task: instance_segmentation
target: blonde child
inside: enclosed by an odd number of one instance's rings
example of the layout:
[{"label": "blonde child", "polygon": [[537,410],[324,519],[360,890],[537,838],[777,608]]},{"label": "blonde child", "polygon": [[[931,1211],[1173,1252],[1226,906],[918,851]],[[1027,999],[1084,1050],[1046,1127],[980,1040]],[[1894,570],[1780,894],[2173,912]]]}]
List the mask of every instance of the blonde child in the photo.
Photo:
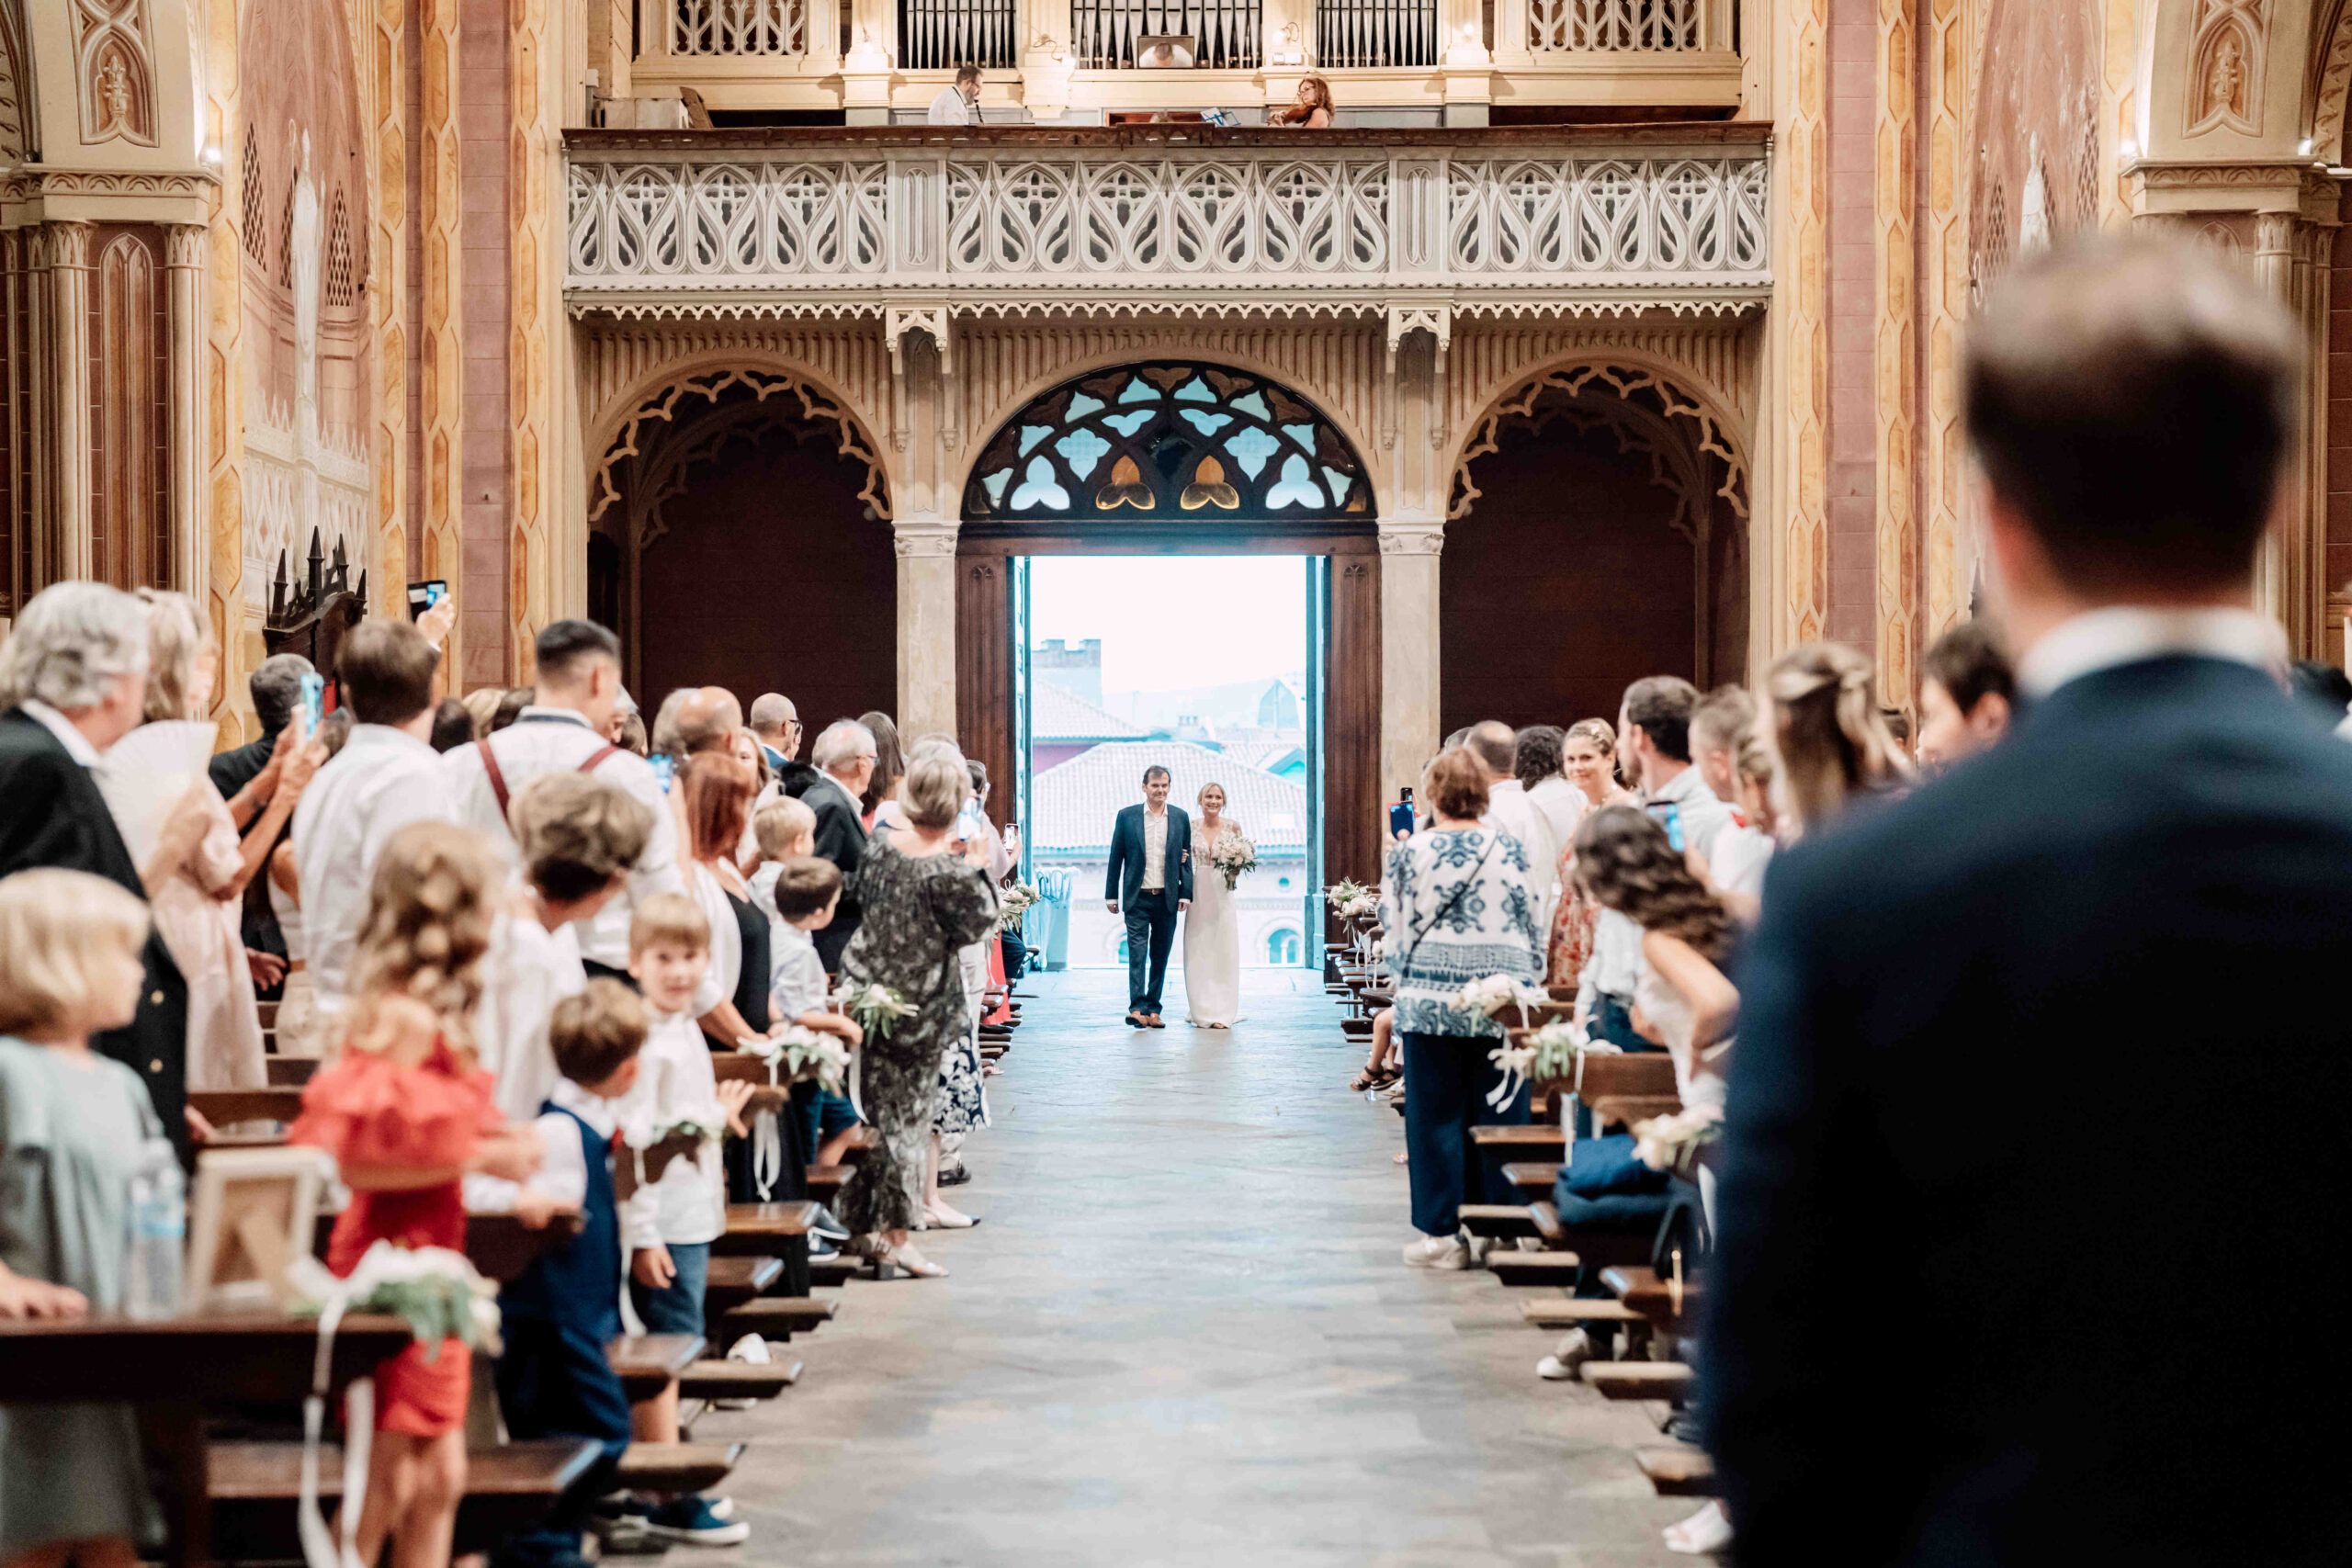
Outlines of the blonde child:
[{"label": "blonde child", "polygon": [[[353,1199],[332,1230],[326,1262],[331,1272],[346,1276],[375,1241],[463,1251],[467,1234],[461,1179],[474,1170],[521,1180],[537,1163],[536,1143],[500,1129],[490,1077],[476,1068],[469,1023],[478,1003],[501,869],[476,835],[447,823],[417,821],[395,832],[378,859],[355,951],[353,998],[340,1019],[342,1055],[311,1079],[288,1141],[323,1147],[334,1156]],[[414,1343],[376,1369],[377,1430],[365,1505],[355,1534],[359,1561],[376,1563],[390,1535],[395,1568],[446,1568],[466,1472],[463,1427],[469,1389],[470,1354],[453,1337],[434,1348]]]},{"label": "blonde child", "polygon": [[[662,894],[635,907],[630,929],[630,971],[652,1017],[636,1087],[617,1108],[620,1121],[659,1132],[690,1122],[710,1130],[691,1156],[673,1159],[657,1179],[639,1188],[625,1205],[623,1230],[630,1249],[631,1299],[648,1334],[702,1334],[705,1288],[711,1243],[726,1229],[726,1190],[718,1129],[746,1133],[741,1114],[752,1091],[749,1083],[717,1084],[707,1047],[692,1010],[710,959],[710,923],[694,899],[680,894]],[[688,1495],[652,1505],[643,1515],[649,1533],[666,1542],[707,1546],[735,1544],[748,1538],[748,1524],[720,1516],[707,1497]],[[640,1442],[679,1442],[678,1392],[673,1382],[662,1394],[632,1408],[632,1429]]]},{"label": "blonde child", "polygon": [[775,942],[782,940],[786,921],[778,915],[773,897],[784,862],[814,854],[816,818],[813,809],[798,799],[780,796],[760,807],[752,820],[760,863],[747,883],[755,907],[767,915],[771,929],[772,957]]},{"label": "blonde child", "polygon": [[[145,1142],[164,1135],[149,1095],[132,1069],[90,1051],[90,1035],[129,1023],[141,999],[148,917],[138,899],[103,878],[74,871],[40,868],[0,880],[0,1317],[66,1317],[122,1305],[130,1184]],[[128,1405],[0,1406],[0,1562],[11,1568],[131,1568],[140,1543],[156,1539],[159,1517],[145,1484],[135,1414]]]},{"label": "blonde child", "polygon": [[[840,869],[827,861],[805,853],[779,862],[770,902],[778,918],[772,954],[771,1004],[775,1017],[836,1036],[854,1048],[864,1043],[861,1026],[830,1008],[826,973],[812,935],[832,923],[844,884]],[[793,1086],[792,1108],[801,1120],[802,1146],[815,1164],[837,1164],[859,1122],[847,1097],[810,1080]]]}]

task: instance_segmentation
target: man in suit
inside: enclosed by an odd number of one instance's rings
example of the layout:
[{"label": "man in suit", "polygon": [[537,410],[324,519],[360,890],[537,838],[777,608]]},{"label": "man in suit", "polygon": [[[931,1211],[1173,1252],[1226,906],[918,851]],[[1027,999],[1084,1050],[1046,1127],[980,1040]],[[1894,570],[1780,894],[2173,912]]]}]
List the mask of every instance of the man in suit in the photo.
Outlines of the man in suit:
[{"label": "man in suit", "polygon": [[[2315,1280],[2344,1244],[2347,1143],[2331,1112],[2351,1098],[2352,750],[2300,720],[2282,687],[2280,628],[2251,609],[2256,559],[2298,427],[2299,331],[2285,312],[2211,250],[2096,237],[2022,263],[1973,321],[1963,378],[1997,620],[2016,657],[2021,711],[2009,737],[1903,801],[1814,837],[1772,863],[1748,961],[1729,1090],[1703,1404],[1740,1563],[2342,1562],[2352,1518],[2325,1409],[2347,1371],[2339,1305]],[[2289,1359],[2259,1376],[2228,1350],[2240,1326]]]},{"label": "man in suit", "polygon": [[877,764],[878,750],[874,733],[862,724],[843,718],[820,733],[811,752],[819,776],[800,796],[816,815],[815,854],[836,864],[844,878],[844,888],[831,923],[812,934],[828,974],[838,974],[842,955],[862,918],[862,907],[847,887],[863,856],[866,841],[861,802]]},{"label": "man in suit", "polygon": [[[146,611],[135,598],[102,584],[78,581],[52,584],[26,604],[0,657],[0,689],[14,705],[0,714],[0,877],[37,866],[70,869],[102,876],[144,900],[147,889],[90,771],[108,747],[140,723],[149,667]],[[97,1050],[131,1067],[144,1083],[164,1126],[187,1156],[191,1134],[186,1100],[187,985],[158,933],[151,926],[142,953],[146,974],[133,1022],[94,1038]],[[202,814],[176,809],[164,822],[157,860],[170,863],[193,849],[205,819]]]},{"label": "man in suit", "polygon": [[256,739],[214,755],[208,765],[209,776],[226,802],[231,800],[266,768],[300,700],[301,677],[316,673],[311,661],[298,654],[281,653],[263,660],[249,679],[249,688],[260,732]]},{"label": "man in suit", "polygon": [[1106,902],[1111,914],[1125,911],[1131,999],[1125,1021],[1136,1028],[1165,1028],[1160,1013],[1165,976],[1178,915],[1189,907],[1193,886],[1188,814],[1167,804],[1172,780],[1169,769],[1154,764],[1143,775],[1143,803],[1123,808],[1115,818],[1106,874]]}]

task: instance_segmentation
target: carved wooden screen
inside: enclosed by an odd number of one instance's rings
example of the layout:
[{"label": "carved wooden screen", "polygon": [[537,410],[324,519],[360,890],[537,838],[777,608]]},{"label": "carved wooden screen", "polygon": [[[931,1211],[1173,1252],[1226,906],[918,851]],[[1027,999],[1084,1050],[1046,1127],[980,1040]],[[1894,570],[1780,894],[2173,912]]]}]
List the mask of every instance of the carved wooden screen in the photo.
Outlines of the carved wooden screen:
[{"label": "carved wooden screen", "polygon": [[984,450],[966,487],[963,515],[967,522],[1014,523],[1085,520],[1110,526],[1124,522],[1368,522],[1374,504],[1363,466],[1348,440],[1317,410],[1278,385],[1242,371],[1193,363],[1151,363],[1102,371],[1067,382],[1039,398],[1005,424]]}]

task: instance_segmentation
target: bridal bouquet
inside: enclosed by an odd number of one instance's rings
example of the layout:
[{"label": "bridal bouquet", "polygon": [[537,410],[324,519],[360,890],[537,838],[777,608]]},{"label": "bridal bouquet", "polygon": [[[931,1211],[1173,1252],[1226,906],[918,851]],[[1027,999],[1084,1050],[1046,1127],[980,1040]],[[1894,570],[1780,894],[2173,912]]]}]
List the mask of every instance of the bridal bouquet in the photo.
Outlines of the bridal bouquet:
[{"label": "bridal bouquet", "polygon": [[774,1034],[742,1043],[741,1049],[764,1060],[769,1067],[772,1082],[794,1082],[812,1078],[829,1091],[840,1093],[851,1063],[850,1049],[838,1038],[790,1023]]},{"label": "bridal bouquet", "polygon": [[1235,888],[1241,874],[1254,869],[1257,863],[1254,846],[1237,829],[1229,829],[1219,836],[1210,856],[1211,866],[1221,873],[1228,892]]},{"label": "bridal bouquet", "polygon": [[1715,1139],[1721,1133],[1723,1111],[1721,1106],[1702,1105],[1634,1123],[1631,1130],[1635,1140],[1634,1154],[1647,1168],[1663,1173],[1679,1168],[1702,1145]]},{"label": "bridal bouquet", "polygon": [[865,985],[848,987],[836,994],[835,1004],[842,1012],[854,1020],[868,1037],[888,1039],[899,1020],[913,1016],[919,1010],[889,987],[875,981]]},{"label": "bridal bouquet", "polygon": [[438,1355],[445,1339],[454,1337],[469,1349],[496,1350],[500,1321],[496,1284],[483,1278],[462,1253],[440,1247],[405,1248],[380,1238],[370,1246],[348,1277],[335,1279],[315,1258],[298,1258],[286,1275],[298,1314],[318,1315],[331,1303],[339,1303],[342,1312],[381,1312],[406,1320],[429,1361]]}]

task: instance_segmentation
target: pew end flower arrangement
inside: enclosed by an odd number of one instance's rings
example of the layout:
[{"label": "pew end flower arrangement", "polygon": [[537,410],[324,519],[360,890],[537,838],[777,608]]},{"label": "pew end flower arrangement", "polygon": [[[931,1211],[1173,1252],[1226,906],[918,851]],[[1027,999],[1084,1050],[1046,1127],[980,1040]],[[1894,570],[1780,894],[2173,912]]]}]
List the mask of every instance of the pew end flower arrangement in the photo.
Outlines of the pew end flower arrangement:
[{"label": "pew end flower arrangement", "polygon": [[838,1038],[795,1024],[785,1024],[768,1036],[741,1042],[741,1049],[763,1060],[769,1068],[771,1084],[776,1086],[812,1079],[831,1092],[841,1092],[851,1064],[851,1049]]},{"label": "pew end flower arrangement", "polygon": [[1001,890],[997,930],[1001,931],[1020,929],[1026,911],[1042,902],[1042,896],[1035,886],[1016,881]]},{"label": "pew end flower arrangement", "polygon": [[1721,1136],[1723,1111],[1721,1106],[1702,1105],[1634,1123],[1634,1156],[1652,1170],[1690,1177],[1699,1149]]},{"label": "pew end flower arrangement", "polygon": [[500,1315],[496,1284],[480,1274],[462,1252],[438,1247],[406,1248],[381,1238],[369,1247],[348,1276],[338,1280],[316,1258],[300,1258],[289,1266],[287,1278],[296,1314],[322,1317],[355,1313],[385,1313],[405,1320],[430,1361],[439,1354],[446,1339],[455,1338],[468,1349],[495,1353],[499,1347]]},{"label": "pew end flower arrangement", "polygon": [[1489,1059],[1503,1075],[1503,1082],[1489,1099],[1498,1109],[1514,1099],[1521,1078],[1538,1084],[1566,1082],[1580,1089],[1584,1059],[1589,1055],[1622,1055],[1622,1048],[1608,1041],[1590,1037],[1581,1025],[1562,1019],[1532,1030],[1512,1031],[1503,1045],[1489,1053]]},{"label": "pew end flower arrangement", "polygon": [[838,1010],[856,1021],[868,1038],[889,1039],[899,1021],[914,1015],[919,1010],[891,988],[876,981],[860,986],[848,987],[837,992],[833,1001]]}]

